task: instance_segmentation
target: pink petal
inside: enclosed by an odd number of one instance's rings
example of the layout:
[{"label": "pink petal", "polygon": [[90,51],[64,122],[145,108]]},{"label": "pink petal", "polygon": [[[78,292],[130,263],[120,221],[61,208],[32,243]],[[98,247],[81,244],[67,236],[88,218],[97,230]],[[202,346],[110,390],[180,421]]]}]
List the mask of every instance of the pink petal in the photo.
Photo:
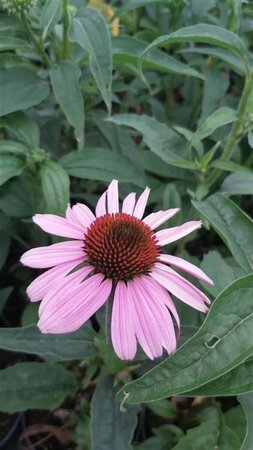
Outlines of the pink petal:
[{"label": "pink petal", "polygon": [[43,247],[37,247],[26,252],[22,255],[21,259],[21,263],[27,266],[34,268],[49,268],[55,266],[59,264],[70,262],[83,257],[83,261],[85,261],[85,253],[83,249],[83,241],[68,241],[64,242],[58,243]]},{"label": "pink petal", "polygon": [[177,345],[174,327],[170,314],[168,310],[162,302],[156,301],[156,297],[157,296],[153,297],[153,292],[148,286],[142,278],[138,278],[134,281],[139,290],[139,294],[142,298],[144,302],[146,302],[150,309],[156,321],[159,325],[160,329],[160,338],[164,347],[169,354],[175,351]]},{"label": "pink petal", "polygon": [[100,197],[97,203],[96,208],[96,212],[95,210],[96,216],[97,217],[98,217],[102,216],[106,214],[106,203],[107,191],[100,196]]},{"label": "pink petal", "polygon": [[31,282],[27,288],[26,292],[32,302],[38,301],[42,299],[52,287],[66,276],[68,272],[69,272],[82,262],[83,258],[75,260],[68,263],[64,263],[50,269],[40,275]]},{"label": "pink petal", "polygon": [[160,269],[160,266],[156,265],[157,267],[153,268],[151,276],[167,289],[174,295],[182,301],[192,307],[202,312],[206,312],[208,308],[206,306],[203,298],[199,293],[197,289],[190,283],[183,279],[183,277],[180,278],[173,274],[166,271]]},{"label": "pink petal", "polygon": [[212,285],[214,284],[212,280],[199,268],[193,264],[181,258],[172,255],[162,254],[161,253],[158,258],[161,262],[173,265],[178,268],[205,282],[208,284]]},{"label": "pink petal", "polygon": [[177,208],[172,208],[174,209],[169,209],[165,211],[161,211],[154,213],[152,213],[144,218],[143,221],[145,224],[149,226],[152,230],[163,224],[165,222],[171,218],[178,212],[181,211]]},{"label": "pink petal", "polygon": [[201,221],[191,221],[183,224],[183,225],[162,230],[155,233],[158,240],[159,245],[161,246],[166,245],[179,239],[187,235],[193,231],[201,227]]},{"label": "pink petal", "polygon": [[118,187],[118,182],[117,180],[113,180],[110,184],[108,188],[107,194],[108,206],[108,213],[110,214],[119,212],[119,206]]},{"label": "pink petal", "polygon": [[122,212],[127,214],[132,215],[135,206],[136,198],[136,193],[130,193],[123,201],[122,208]]},{"label": "pink petal", "polygon": [[173,301],[167,290],[153,278],[150,276],[143,276],[142,278],[149,290],[152,294],[153,298],[155,298],[157,302],[163,303],[170,311],[174,317],[175,320],[177,325],[178,330],[178,334],[179,334],[180,328],[180,319]]},{"label": "pink petal", "polygon": [[116,353],[120,359],[127,360],[132,360],[135,356],[137,348],[137,343],[134,330],[134,310],[132,304],[132,300],[129,296],[128,289],[124,282],[120,281],[117,284],[114,297],[113,304],[111,327],[111,337],[113,346]]},{"label": "pink petal", "polygon": [[149,307],[145,299],[140,296],[138,288],[135,283],[135,281],[131,281],[127,284],[129,292],[129,298],[132,302],[134,311],[135,333],[138,340],[141,346],[150,359],[161,356],[163,351],[161,338],[160,331],[160,326]]},{"label": "pink petal", "polygon": [[48,214],[37,214],[33,217],[33,221],[42,229],[47,232],[58,236],[65,237],[73,239],[83,239],[84,235],[84,229],[80,225],[69,222],[68,220],[62,217],[56,215]]},{"label": "pink petal", "polygon": [[40,318],[38,325],[43,333],[61,333],[72,332],[78,329],[106,302],[110,294],[112,286],[112,282],[108,279],[104,281],[102,276],[98,274],[86,280],[79,285],[79,291],[77,292],[66,301],[62,303],[60,299],[55,300],[59,303],[58,307],[53,314],[48,314],[46,308]]},{"label": "pink petal", "polygon": [[73,223],[76,224],[80,225],[70,205],[68,203],[68,206],[66,212],[66,218],[68,221]]},{"label": "pink petal", "polygon": [[95,269],[91,266],[85,266],[69,274],[53,286],[51,288],[47,293],[40,304],[39,311],[39,317],[44,313],[45,309],[50,316],[61,307],[72,297],[79,291],[81,282],[85,280]]},{"label": "pink petal", "polygon": [[72,207],[72,210],[79,224],[85,228],[88,228],[92,222],[94,222],[96,218],[95,217],[91,210],[85,205],[80,203],[78,203]]},{"label": "pink petal", "polygon": [[134,208],[133,216],[134,216],[140,219],[143,217],[144,211],[146,207],[150,191],[150,190],[147,186],[140,196],[136,203],[135,210]]}]

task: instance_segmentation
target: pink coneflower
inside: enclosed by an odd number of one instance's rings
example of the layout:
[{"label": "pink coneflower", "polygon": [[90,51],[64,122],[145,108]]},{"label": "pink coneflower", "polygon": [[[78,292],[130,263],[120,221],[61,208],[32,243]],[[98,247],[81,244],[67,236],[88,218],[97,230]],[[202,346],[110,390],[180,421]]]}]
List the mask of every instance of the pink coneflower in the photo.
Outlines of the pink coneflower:
[{"label": "pink coneflower", "polygon": [[21,263],[34,268],[51,268],[39,276],[28,286],[27,293],[32,301],[42,300],[40,305],[38,326],[43,333],[62,333],[73,332],[83,325],[109,298],[113,303],[111,321],[111,340],[115,351],[121,359],[131,360],[136,356],[137,340],[150,359],[161,356],[164,348],[170,353],[176,349],[176,337],[172,315],[178,329],[180,325],[178,314],[168,291],[190,306],[202,312],[207,312],[208,298],[196,287],[171,268],[172,265],[211,285],[213,281],[201,270],[194,265],[178,257],[161,253],[162,247],[187,235],[201,226],[201,221],[193,221],[174,227],[155,232],[153,231],[177,213],[179,209],[171,209],[150,214],[142,219],[149,195],[147,187],[136,202],[136,193],[131,193],[124,199],[120,213],[118,193],[118,182],[114,179],[99,199],[96,206],[96,215],[86,206],[79,203],[67,209],[65,218],[49,214],[36,214],[32,220],[44,230],[58,236],[70,238],[71,240],[29,250],[21,258]]}]

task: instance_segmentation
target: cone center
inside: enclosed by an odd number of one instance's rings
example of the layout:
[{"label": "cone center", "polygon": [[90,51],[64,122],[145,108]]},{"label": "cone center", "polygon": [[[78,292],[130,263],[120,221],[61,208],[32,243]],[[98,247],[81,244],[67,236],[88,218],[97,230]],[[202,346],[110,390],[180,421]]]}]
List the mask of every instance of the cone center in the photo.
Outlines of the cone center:
[{"label": "cone center", "polygon": [[119,213],[115,214],[108,214],[98,218],[93,222],[87,231],[85,237],[84,244],[89,263],[95,267],[96,272],[103,273],[106,277],[116,281],[122,280],[127,281],[131,280],[138,276],[149,273],[153,265],[156,261],[159,251],[156,238],[152,230],[140,220],[134,217],[124,213]]}]

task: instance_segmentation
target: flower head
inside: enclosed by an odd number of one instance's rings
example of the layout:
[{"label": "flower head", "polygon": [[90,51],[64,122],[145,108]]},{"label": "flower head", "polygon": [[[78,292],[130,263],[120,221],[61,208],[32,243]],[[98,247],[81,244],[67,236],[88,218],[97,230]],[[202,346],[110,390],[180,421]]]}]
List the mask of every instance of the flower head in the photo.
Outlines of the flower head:
[{"label": "flower head", "polygon": [[1,3],[1,8],[6,10],[10,13],[26,13],[36,5],[37,1],[38,0],[2,0]]},{"label": "flower head", "polygon": [[65,218],[48,214],[36,214],[32,220],[45,231],[71,240],[29,250],[21,258],[22,263],[31,267],[49,269],[37,278],[28,286],[27,293],[32,301],[42,300],[40,305],[38,326],[43,333],[63,333],[75,331],[80,327],[107,301],[113,301],[111,324],[111,340],[116,353],[122,359],[133,359],[136,353],[138,341],[144,351],[151,359],[161,356],[164,348],[171,354],[176,348],[176,336],[173,320],[179,330],[180,324],[177,312],[169,292],[199,311],[206,312],[209,300],[201,291],[175,271],[174,267],[186,272],[207,283],[212,284],[212,280],[201,270],[194,265],[178,257],[162,253],[162,247],[187,235],[201,226],[201,221],[187,222],[180,226],[168,228],[155,232],[154,230],[176,214],[179,209],[171,209],[150,214],[143,219],[150,189],[146,188],[136,202],[135,193],[130,193],[124,200],[120,211],[118,193],[118,182],[114,179],[97,202],[95,214],[84,204],[77,204],[67,209]]}]

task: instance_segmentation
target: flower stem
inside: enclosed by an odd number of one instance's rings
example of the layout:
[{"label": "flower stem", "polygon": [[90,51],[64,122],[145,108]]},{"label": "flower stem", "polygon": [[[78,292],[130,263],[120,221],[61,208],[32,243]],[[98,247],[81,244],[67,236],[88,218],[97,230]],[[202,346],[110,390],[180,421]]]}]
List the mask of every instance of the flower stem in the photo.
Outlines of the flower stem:
[{"label": "flower stem", "polygon": [[69,57],[69,44],[68,33],[69,25],[68,6],[68,0],[63,0],[63,37],[62,54],[62,58],[63,60],[67,60]]},{"label": "flower stem", "polygon": [[106,340],[108,345],[112,346],[111,335],[111,324],[112,312],[114,295],[115,291],[115,287],[113,285],[111,293],[106,303]]},{"label": "flower stem", "polygon": [[28,35],[30,38],[41,57],[44,64],[49,67],[50,65],[50,61],[44,49],[43,44],[40,44],[38,40],[36,38],[34,34],[26,14],[23,11],[21,14],[22,20],[23,22]]},{"label": "flower stem", "polygon": [[[224,148],[223,153],[220,160],[226,161],[230,160],[236,146],[243,136],[242,132],[244,127],[244,123],[247,112],[249,100],[253,91],[253,70],[246,75],[246,80],[240,101],[238,106],[237,113],[237,120],[234,122],[229,135],[228,140]],[[209,176],[206,181],[205,185],[210,188],[219,176],[222,171],[216,168]]]}]

